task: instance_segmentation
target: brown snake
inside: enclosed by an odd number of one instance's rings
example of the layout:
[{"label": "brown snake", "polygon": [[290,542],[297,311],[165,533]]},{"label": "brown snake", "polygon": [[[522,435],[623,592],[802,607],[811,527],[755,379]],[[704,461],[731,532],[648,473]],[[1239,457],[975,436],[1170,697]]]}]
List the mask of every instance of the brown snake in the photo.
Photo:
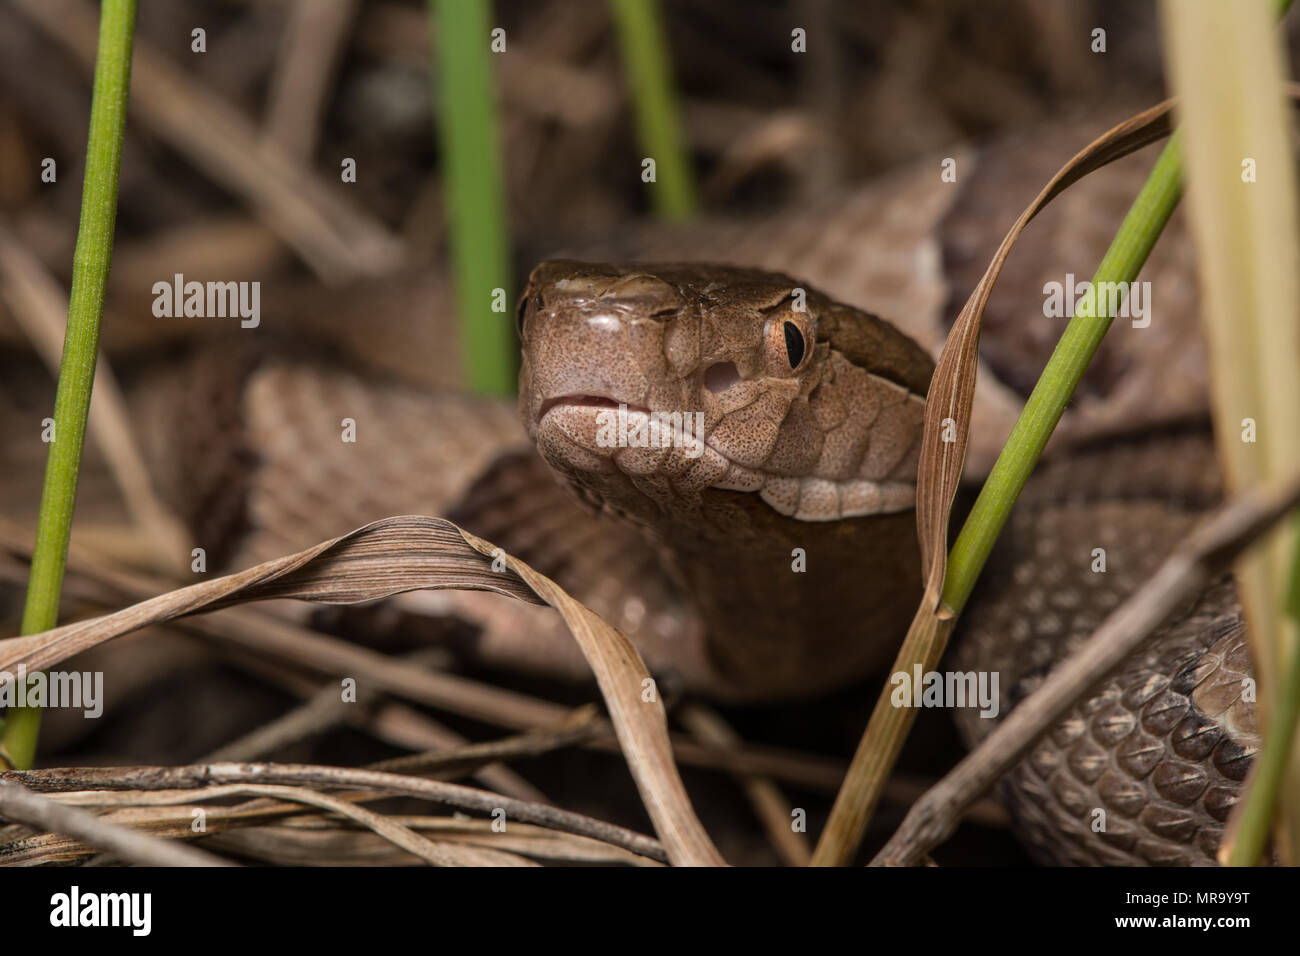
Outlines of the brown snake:
[{"label": "brown snake", "polygon": [[[537,268],[519,309],[523,350],[518,417],[509,406],[379,382],[284,354],[232,366],[202,358],[145,380],[136,401],[169,498],[188,511],[200,540],[238,566],[283,554],[391,513],[443,513],[532,564],[633,637],[653,671],[725,699],[767,699],[810,696],[875,671],[891,659],[920,591],[911,504],[922,403],[950,294],[962,296],[987,258],[989,230],[1009,223],[1030,190],[998,187],[1045,180],[1042,151],[1016,144],[962,163],[962,189],[938,185],[934,168],[903,175],[830,208],[747,228],[698,228],[693,241],[630,239],[640,255],[730,261],[800,276],[716,266],[596,266],[560,261]],[[1163,308],[1145,335],[1117,326],[1061,426],[1062,443],[1029,486],[960,631],[954,669],[998,672],[1003,714],[1150,572],[1220,492],[1208,433],[1191,421],[1203,411],[1205,375],[1188,294],[1187,245],[1173,242],[1148,265]],[[1239,693],[1248,668],[1232,583],[1223,580],[1183,611],[1041,742],[1004,784],[1034,855],[1067,863],[1210,863],[1256,744],[1253,707]],[[1023,316],[1040,308],[1042,275],[1057,279],[1061,254],[1085,271],[1132,191],[1133,176],[1085,181],[1043,216],[1024,254],[1018,251],[992,304],[968,470],[979,475],[1000,443],[1025,383],[1056,334],[1050,322]],[[475,592],[411,595],[409,603],[477,626],[472,652],[483,660],[580,677],[586,669],[555,615]],[[620,447],[600,431],[622,403],[631,432],[648,415],[698,414],[699,430],[664,448]],[[991,725],[967,708],[957,718],[971,740]],[[896,317],[905,333],[830,296]],[[342,418],[357,422],[356,444],[339,441]],[[1094,548],[1106,548],[1107,572],[1090,573]],[[373,328],[361,327],[353,351],[364,355]]]}]

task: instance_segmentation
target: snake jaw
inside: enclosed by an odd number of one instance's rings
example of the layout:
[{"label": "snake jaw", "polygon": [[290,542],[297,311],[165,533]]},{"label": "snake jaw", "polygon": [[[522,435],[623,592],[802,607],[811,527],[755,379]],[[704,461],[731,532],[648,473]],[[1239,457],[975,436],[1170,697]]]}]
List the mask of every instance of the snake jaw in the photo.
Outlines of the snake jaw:
[{"label": "snake jaw", "polygon": [[550,398],[543,401],[539,409],[538,416],[539,424],[549,411],[558,406],[567,406],[616,409],[620,403],[613,399],[602,395],[582,394],[574,394]]}]

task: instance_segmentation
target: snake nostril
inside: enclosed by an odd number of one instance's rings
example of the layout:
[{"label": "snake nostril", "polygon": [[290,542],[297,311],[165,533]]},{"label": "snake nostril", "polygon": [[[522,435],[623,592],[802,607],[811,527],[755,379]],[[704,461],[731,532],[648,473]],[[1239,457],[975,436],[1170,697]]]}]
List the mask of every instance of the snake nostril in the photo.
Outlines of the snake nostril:
[{"label": "snake nostril", "polygon": [[704,377],[704,384],[711,392],[716,394],[725,390],[740,381],[740,375],[734,363],[728,362],[722,362],[710,366],[706,371]]}]

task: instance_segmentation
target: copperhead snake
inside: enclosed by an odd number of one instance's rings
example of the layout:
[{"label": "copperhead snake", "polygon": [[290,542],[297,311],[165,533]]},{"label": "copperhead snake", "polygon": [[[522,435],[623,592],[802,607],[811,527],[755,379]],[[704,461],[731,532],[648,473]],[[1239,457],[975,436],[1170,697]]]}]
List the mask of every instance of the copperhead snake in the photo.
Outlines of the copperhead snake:
[{"label": "copperhead snake", "polygon": [[[629,239],[638,256],[691,260],[675,265],[594,265],[559,259],[536,268],[518,310],[523,353],[519,405],[437,394],[275,350],[237,361],[200,356],[146,376],[133,394],[164,492],[193,519],[197,536],[234,567],[279,555],[392,513],[442,513],[542,570],[633,638],[653,671],[728,700],[801,699],[877,671],[891,659],[920,592],[911,500],[925,391],[950,304],[1026,194],[1006,184],[1042,182],[1043,151],[1017,142],[958,157],[961,188],[938,187],[933,168],[903,173],[835,205],[763,224]],[[1204,377],[1186,243],[1174,235],[1148,266],[1162,309],[1146,336],[1118,328],[1102,352],[1041,473],[1030,483],[944,667],[998,673],[1003,714],[1145,577],[1220,492],[1204,411]],[[1253,706],[1239,692],[1248,668],[1236,595],[1224,579],[1182,612],[1042,742],[1002,785],[1033,854],[1048,863],[1209,864],[1257,743]],[[1061,254],[1088,270],[1143,166],[1129,163],[1072,189],[1013,260],[991,307],[968,472],[985,470],[1055,329],[1023,314],[1040,308],[1042,275],[1059,276]],[[424,610],[473,623],[477,659],[578,678],[586,671],[557,617],[483,594],[443,592],[410,598]],[[633,433],[644,416],[700,415],[700,428],[667,447],[612,446],[596,434],[622,404]],[[967,708],[956,715],[966,737],[976,741],[991,725]],[[1089,574],[1093,548],[1107,549],[1108,572]],[[357,443],[338,440],[342,417],[357,421]],[[357,354],[375,328],[350,331]]]}]

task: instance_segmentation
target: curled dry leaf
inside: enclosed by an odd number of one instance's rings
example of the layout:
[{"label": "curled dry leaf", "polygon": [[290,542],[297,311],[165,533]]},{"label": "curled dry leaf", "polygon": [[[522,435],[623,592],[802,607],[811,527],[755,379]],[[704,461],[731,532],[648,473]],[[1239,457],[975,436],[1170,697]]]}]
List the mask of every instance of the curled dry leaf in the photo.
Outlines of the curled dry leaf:
[{"label": "curled dry leaf", "polygon": [[[1003,240],[982,277],[955,320],[936,365],[927,397],[924,429],[917,484],[917,522],[926,592],[924,607],[937,609],[946,571],[948,519],[967,448],[978,361],[980,323],[994,285],[1009,254],[1025,227],[1050,201],[1083,176],[1169,135],[1172,99],[1136,115],[1103,134],[1069,160],[1022,213]],[[942,440],[948,418],[954,422],[951,441]]]},{"label": "curled dry leaf", "polygon": [[[967,446],[977,368],[980,324],[993,288],[1012,249],[1029,222],[1059,194],[1086,175],[1170,134],[1172,111],[1177,101],[1170,99],[1133,116],[1104,133],[1070,159],[1044,187],[1013,224],[953,324],[938,361],[928,394],[917,487],[917,521],[926,594],[923,608],[938,609],[946,571],[948,522],[952,502],[962,475],[962,467]],[[1286,91],[1294,107],[1300,104],[1300,84],[1289,83]],[[953,420],[952,441],[943,441],[944,422]]]}]

